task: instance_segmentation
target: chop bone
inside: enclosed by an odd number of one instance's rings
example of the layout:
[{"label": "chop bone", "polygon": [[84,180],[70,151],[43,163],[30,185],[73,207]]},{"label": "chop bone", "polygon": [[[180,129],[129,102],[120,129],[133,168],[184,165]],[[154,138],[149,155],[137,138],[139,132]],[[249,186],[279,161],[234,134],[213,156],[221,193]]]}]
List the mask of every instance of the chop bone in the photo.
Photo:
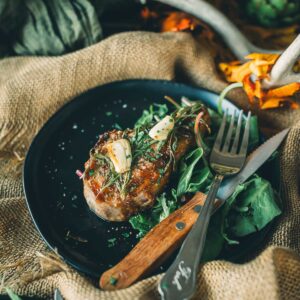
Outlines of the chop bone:
[{"label": "chop bone", "polygon": [[300,73],[294,73],[293,68],[300,56],[300,33],[293,42],[289,46],[280,56],[275,63],[272,68],[269,78],[263,81],[263,87],[267,89],[273,87],[285,85],[295,82],[300,82]]}]

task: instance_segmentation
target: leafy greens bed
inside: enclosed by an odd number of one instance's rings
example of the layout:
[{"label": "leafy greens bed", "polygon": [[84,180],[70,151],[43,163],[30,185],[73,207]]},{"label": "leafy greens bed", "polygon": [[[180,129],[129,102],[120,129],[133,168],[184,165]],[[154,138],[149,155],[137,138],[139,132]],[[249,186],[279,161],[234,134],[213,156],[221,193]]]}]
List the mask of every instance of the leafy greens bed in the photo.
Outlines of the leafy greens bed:
[{"label": "leafy greens bed", "polygon": [[[208,231],[203,260],[210,260],[218,257],[225,246],[238,244],[240,238],[248,235],[262,229],[277,216],[280,215],[281,211],[276,202],[275,193],[268,181],[254,174],[250,179],[238,186],[233,195],[227,200],[225,205],[215,213],[211,219]],[[184,156],[179,163],[176,174],[172,177],[171,182],[165,191],[157,197],[156,205],[151,209],[140,213],[130,218],[129,222],[138,232],[138,236],[142,237],[152,228],[181,206],[198,191],[206,193],[209,189],[212,181],[213,176],[204,157],[202,148],[197,147],[193,149]],[[167,105],[155,104],[146,109],[136,123],[134,127],[146,126],[154,122],[157,117],[160,119],[167,115],[169,110]],[[204,146],[208,148],[212,147],[218,129],[221,122],[222,116],[214,111],[209,109],[211,120],[211,134],[203,139]],[[251,122],[250,140],[249,147],[250,151],[257,147],[259,140],[257,121],[256,117],[252,117]]]}]

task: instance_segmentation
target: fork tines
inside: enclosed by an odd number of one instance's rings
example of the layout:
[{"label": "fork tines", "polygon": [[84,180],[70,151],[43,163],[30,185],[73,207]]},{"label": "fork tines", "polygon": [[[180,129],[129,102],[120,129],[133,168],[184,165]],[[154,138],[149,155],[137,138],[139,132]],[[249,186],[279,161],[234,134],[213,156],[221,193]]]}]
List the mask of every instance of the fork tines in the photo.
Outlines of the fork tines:
[{"label": "fork tines", "polygon": [[[216,139],[214,147],[218,150],[224,152],[229,152],[232,154],[245,154],[247,150],[249,137],[250,125],[251,112],[249,111],[246,119],[246,123],[242,141],[240,142],[240,138],[239,140],[242,124],[243,114],[243,110],[240,110],[238,114],[236,129],[234,131],[236,119],[236,110],[234,110],[231,116],[230,122],[226,137],[223,142],[223,138],[227,121],[228,114],[228,110],[226,110],[223,116],[222,122]],[[234,135],[234,140],[233,138]],[[239,145],[240,144],[240,148]]]}]

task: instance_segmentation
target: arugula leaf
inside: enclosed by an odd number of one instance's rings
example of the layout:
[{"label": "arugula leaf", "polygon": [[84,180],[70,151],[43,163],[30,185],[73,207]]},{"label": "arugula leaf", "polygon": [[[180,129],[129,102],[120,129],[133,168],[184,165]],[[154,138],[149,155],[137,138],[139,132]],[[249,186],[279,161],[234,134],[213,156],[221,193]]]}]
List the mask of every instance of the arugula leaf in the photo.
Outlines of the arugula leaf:
[{"label": "arugula leaf", "polygon": [[217,211],[211,219],[209,225],[207,233],[206,240],[201,261],[202,262],[204,262],[212,260],[218,257],[220,254],[226,241],[223,235],[221,230],[222,226],[222,219],[220,216],[220,211]]},{"label": "arugula leaf", "polygon": [[256,148],[259,144],[259,134],[258,123],[257,116],[251,116],[250,123],[249,141],[249,145],[248,147],[250,151],[251,151]]},{"label": "arugula leaf", "polygon": [[165,193],[164,193],[157,197],[157,204],[154,206],[153,211],[156,216],[156,218],[157,224],[166,218],[179,207],[179,206],[176,199],[174,198],[173,198]]},{"label": "arugula leaf", "polygon": [[255,177],[243,185],[243,188],[237,196],[237,198],[234,202],[227,218],[228,220],[227,230],[236,237],[241,237],[260,230],[266,226],[271,221],[277,216],[281,214],[281,211],[275,201],[273,189],[268,181],[259,177]]},{"label": "arugula leaf", "polygon": [[172,197],[172,194],[168,197],[166,193],[162,193],[161,195],[157,197],[157,202],[155,206],[149,211],[142,212],[130,218],[129,221],[134,229],[138,230],[138,237],[142,237],[156,225],[164,219],[166,218],[179,207],[176,198]]},{"label": "arugula leaf", "polygon": [[114,247],[116,245],[117,241],[117,239],[116,238],[112,238],[107,240],[108,242],[108,248]]},{"label": "arugula leaf", "polygon": [[197,148],[191,152],[184,158],[183,163],[185,167],[181,168],[182,172],[183,172],[181,176],[180,177],[177,188],[177,197],[179,197],[186,193],[188,190],[190,181],[193,174],[194,169],[197,163],[201,158],[203,155],[203,149],[201,148]]},{"label": "arugula leaf", "polygon": [[228,199],[223,207],[215,214],[211,218],[208,230],[202,261],[207,261],[217,258],[220,254],[225,244],[226,243],[230,245],[238,244],[238,238],[242,237],[262,229],[263,228],[276,217],[281,214],[281,211],[276,203],[273,190],[269,182],[255,175],[253,177],[243,184],[239,185],[233,195]]},{"label": "arugula leaf", "polygon": [[[232,196],[228,199],[218,215],[221,220],[221,226],[220,230],[225,240],[228,244],[238,244],[237,239],[262,229],[277,216],[282,213],[275,200],[273,189],[268,181],[255,175],[253,177],[244,183],[238,186]],[[217,216],[213,216],[214,219]]]},{"label": "arugula leaf", "polygon": [[207,185],[211,183],[212,177],[213,177],[211,172],[210,171],[209,167],[205,166],[207,167],[205,167],[194,172],[189,184],[186,192],[189,193],[195,193],[207,187]]},{"label": "arugula leaf", "polygon": [[142,237],[147,234],[147,232],[151,230],[151,228],[155,226],[156,224],[151,220],[151,216],[148,214],[144,213],[140,213],[134,216],[129,219],[129,222],[134,229],[138,231],[137,237]]},{"label": "arugula leaf", "polygon": [[142,116],[136,121],[135,126],[136,127],[146,126],[150,124],[154,121],[157,121],[153,118],[156,116],[160,119],[161,119],[166,116],[166,115],[168,112],[168,108],[166,104],[159,104],[155,103],[152,105],[150,105],[149,110],[144,110]]}]

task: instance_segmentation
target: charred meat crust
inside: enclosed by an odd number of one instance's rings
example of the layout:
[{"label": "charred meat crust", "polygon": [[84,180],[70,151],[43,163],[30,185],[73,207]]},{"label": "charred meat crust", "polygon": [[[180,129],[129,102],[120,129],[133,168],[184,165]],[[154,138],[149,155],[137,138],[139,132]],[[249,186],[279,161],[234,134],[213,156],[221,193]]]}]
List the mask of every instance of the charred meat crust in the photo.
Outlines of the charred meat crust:
[{"label": "charred meat crust", "polygon": [[[100,135],[99,140],[90,152],[90,159],[85,163],[84,188],[84,196],[91,210],[95,212],[98,216],[106,220],[113,221],[125,221],[131,216],[154,205],[156,196],[164,189],[177,162],[195,143],[193,131],[184,126],[176,131],[176,147],[172,151],[168,141],[159,149],[159,143],[155,143],[150,146],[153,151],[146,157],[142,155],[133,159],[131,171],[118,177],[118,184],[107,185],[107,176],[111,176],[111,170],[108,163],[104,160],[107,153],[106,145],[111,142],[126,137],[129,141],[134,138],[134,130],[128,129],[123,131],[113,130]],[[209,115],[205,108],[204,120],[209,124]],[[204,133],[207,129],[205,125],[200,125],[201,132]],[[122,190],[122,183],[126,182],[125,190]]]}]

